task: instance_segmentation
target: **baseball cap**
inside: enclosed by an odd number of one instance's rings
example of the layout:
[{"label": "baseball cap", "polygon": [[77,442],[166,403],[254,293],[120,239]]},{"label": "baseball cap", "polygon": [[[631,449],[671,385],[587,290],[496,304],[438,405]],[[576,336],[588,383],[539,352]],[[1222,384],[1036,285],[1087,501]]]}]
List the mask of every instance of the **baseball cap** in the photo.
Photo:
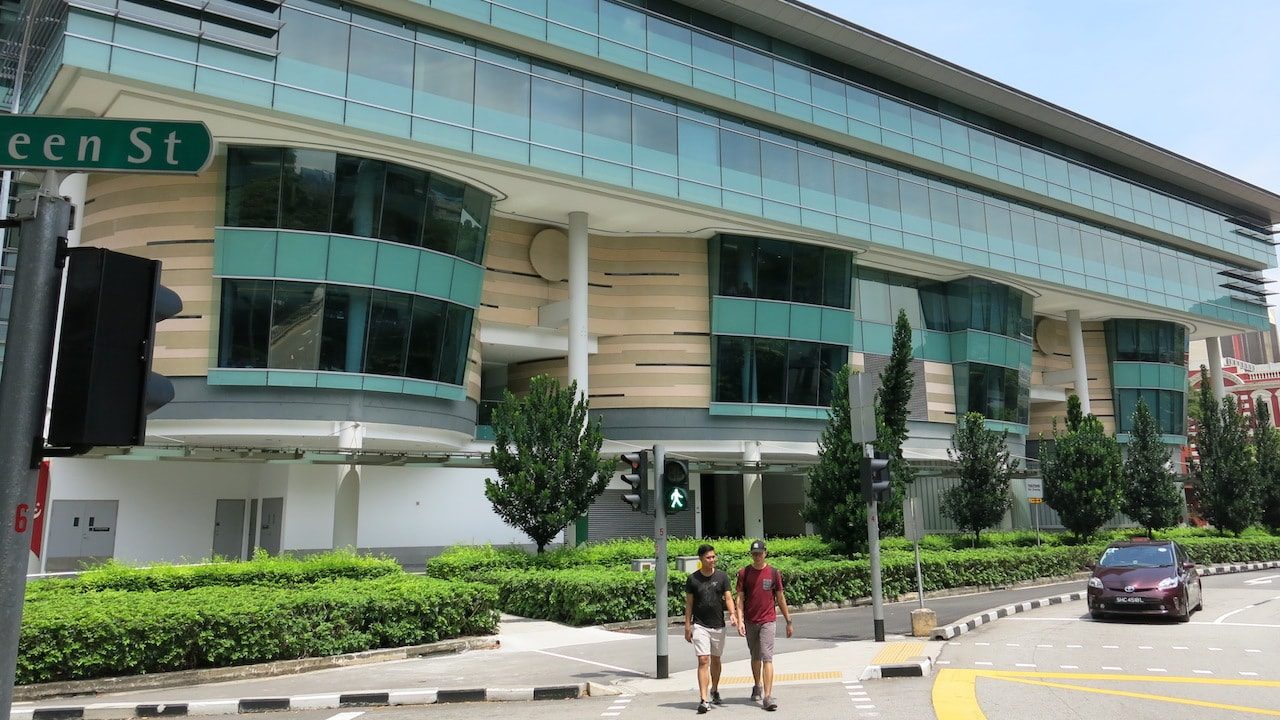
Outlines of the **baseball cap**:
[{"label": "baseball cap", "polygon": [[756,540],[751,543],[749,552],[753,553],[764,552],[767,550],[766,544],[761,540]]}]

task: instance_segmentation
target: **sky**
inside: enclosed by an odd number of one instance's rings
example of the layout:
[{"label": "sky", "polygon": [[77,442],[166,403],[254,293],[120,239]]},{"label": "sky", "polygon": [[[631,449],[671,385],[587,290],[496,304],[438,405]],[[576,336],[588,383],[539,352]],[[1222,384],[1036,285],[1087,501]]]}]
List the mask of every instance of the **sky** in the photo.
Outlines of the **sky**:
[{"label": "sky", "polygon": [[804,0],[818,8],[1271,191],[1280,194],[1280,56],[1273,39],[1280,26],[1280,2],[1271,0],[888,0]]}]

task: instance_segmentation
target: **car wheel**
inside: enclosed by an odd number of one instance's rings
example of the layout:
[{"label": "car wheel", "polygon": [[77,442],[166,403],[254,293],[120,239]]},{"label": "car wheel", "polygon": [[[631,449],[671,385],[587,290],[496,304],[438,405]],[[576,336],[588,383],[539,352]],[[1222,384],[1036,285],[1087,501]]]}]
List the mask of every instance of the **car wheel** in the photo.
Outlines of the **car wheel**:
[{"label": "car wheel", "polygon": [[1101,620],[1105,619],[1106,615],[1104,612],[1098,611],[1091,611],[1090,615],[1093,620]]}]

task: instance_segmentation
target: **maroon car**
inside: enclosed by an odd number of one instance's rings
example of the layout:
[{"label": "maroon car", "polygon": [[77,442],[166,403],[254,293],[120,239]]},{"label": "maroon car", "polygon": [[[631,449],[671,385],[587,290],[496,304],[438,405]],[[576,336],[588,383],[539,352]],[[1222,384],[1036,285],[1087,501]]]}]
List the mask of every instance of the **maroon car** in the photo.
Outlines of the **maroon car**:
[{"label": "maroon car", "polygon": [[1134,540],[1112,543],[1105,549],[1088,582],[1087,598],[1091,616],[1095,619],[1115,614],[1172,616],[1182,622],[1189,621],[1192,611],[1202,609],[1202,586],[1194,564],[1181,546],[1172,541],[1154,541]]}]

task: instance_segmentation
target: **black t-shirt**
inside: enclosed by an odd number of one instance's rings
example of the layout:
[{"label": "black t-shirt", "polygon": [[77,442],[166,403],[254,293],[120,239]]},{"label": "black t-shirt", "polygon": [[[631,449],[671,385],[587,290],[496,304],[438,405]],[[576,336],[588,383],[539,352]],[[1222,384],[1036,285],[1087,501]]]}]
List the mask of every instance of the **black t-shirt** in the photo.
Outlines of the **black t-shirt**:
[{"label": "black t-shirt", "polygon": [[723,597],[729,590],[729,579],[724,571],[716,570],[708,577],[699,570],[690,574],[686,584],[686,593],[693,594],[693,622],[708,628],[725,628],[724,614],[725,608]]}]

